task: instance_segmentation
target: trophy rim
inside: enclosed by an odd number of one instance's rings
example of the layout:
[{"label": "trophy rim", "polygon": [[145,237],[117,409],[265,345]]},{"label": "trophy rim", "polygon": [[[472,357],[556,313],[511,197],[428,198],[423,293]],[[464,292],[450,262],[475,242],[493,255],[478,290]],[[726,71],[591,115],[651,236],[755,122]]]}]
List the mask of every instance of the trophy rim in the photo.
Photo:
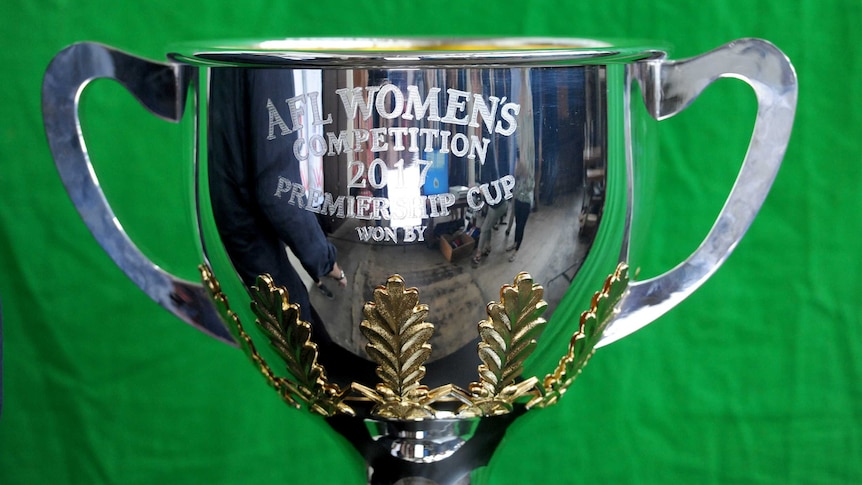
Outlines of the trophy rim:
[{"label": "trophy rim", "polygon": [[666,57],[665,45],[651,41],[634,39],[623,40],[568,37],[301,37],[277,39],[245,39],[176,44],[167,56],[172,60],[193,65],[219,67],[357,68],[394,67],[464,67],[525,66],[626,63],[640,60]]}]

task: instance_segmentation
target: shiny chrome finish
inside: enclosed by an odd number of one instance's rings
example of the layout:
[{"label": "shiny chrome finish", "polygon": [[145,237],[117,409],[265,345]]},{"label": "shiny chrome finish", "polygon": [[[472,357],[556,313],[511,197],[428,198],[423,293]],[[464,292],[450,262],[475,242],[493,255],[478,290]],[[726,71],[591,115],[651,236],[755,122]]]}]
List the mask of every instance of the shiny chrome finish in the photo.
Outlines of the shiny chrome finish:
[{"label": "shiny chrome finish", "polygon": [[[175,63],[152,63],[97,44],[77,44],[61,52],[49,66],[42,89],[46,131],[58,169],[71,198],[99,243],[140,288],[180,318],[227,342],[235,342],[209,302],[210,296],[241,338],[242,347],[288,403],[314,407],[367,458],[373,484],[429,479],[441,484],[463,483],[472,468],[485,464],[510,423],[533,404],[552,405],[580,372],[575,361],[655,320],[694,291],[720,266],[742,237],[763,202],[783,158],[796,108],[796,76],[787,58],[767,41],[746,38],[692,59],[672,62],[656,47],[578,39],[289,39],[181,48],[169,55]],[[701,246],[679,266],[651,280],[628,282],[630,227],[642,201],[635,195],[637,144],[632,132],[632,89],[639,84],[648,113],[659,121],[678,113],[719,77],[739,77],[755,89],[759,108],[751,143],[730,198]],[[100,190],[79,129],[77,99],[88,81],[100,77],[117,79],[156,115],[178,122],[189,91],[196,97],[195,131],[198,219],[207,288],[177,279],[148,261],[127,237]],[[278,377],[254,349],[254,338],[242,330],[249,306],[290,372]],[[494,412],[459,413],[462,405],[491,398]],[[550,387],[533,386],[539,379],[514,379],[526,367]],[[522,280],[528,271],[530,285],[519,292],[505,286]],[[554,355],[560,341],[570,342],[568,356]]]},{"label": "shiny chrome finish", "polygon": [[750,144],[735,184],[713,227],[696,251],[678,266],[660,276],[631,284],[628,298],[623,301],[619,315],[605,333],[598,346],[606,345],[626,336],[657,319],[691,294],[719,268],[739,242],[759,210],[780,167],[791,133],[798,93],[796,74],[788,58],[772,44],[759,39],[741,39],[697,57],[681,61],[651,60],[632,65],[633,77],[640,84],[648,112],[658,120],[667,119],[682,111],[710,84],[719,78],[728,77],[738,78],[751,86],[757,97],[758,111]]},{"label": "shiny chrome finish", "polygon": [[[607,74],[604,66],[577,65],[527,68],[319,69],[210,67],[202,77],[200,89],[208,99],[206,160],[201,160],[201,210],[212,213],[216,231],[204,229],[204,248],[217,277],[236,272],[249,287],[260,274],[269,273],[302,309],[302,319],[312,323],[316,337],[366,360],[366,339],[358,324],[364,320],[362,303],[394,273],[419,290],[435,327],[428,376],[445,367],[448,381],[466,387],[476,365],[477,323],[486,317],[484,307],[520,272],[529,272],[544,289],[551,313],[559,304],[592,249],[604,212],[608,171]],[[344,359],[325,365],[333,377],[356,372],[357,366]],[[611,271],[616,266],[618,251],[601,251],[596,255]],[[313,286],[314,279],[329,287],[335,296],[330,299]],[[453,375],[453,368],[465,368],[465,375]],[[347,278],[337,283],[328,277],[342,275]],[[322,359],[331,352],[321,348]]]},{"label": "shiny chrome finish", "polygon": [[537,66],[545,64],[578,63],[601,63],[628,62],[652,58],[659,54],[655,46],[644,48],[645,42],[633,40],[610,42],[592,39],[564,38],[416,38],[304,38],[215,42],[204,47],[197,45],[179,45],[176,52],[170,54],[171,59],[194,65],[213,67],[237,67],[266,66],[300,68],[378,68],[387,69],[405,67],[500,67]]},{"label": "shiny chrome finish", "polygon": [[419,421],[386,421],[369,419],[365,422],[372,440],[381,443],[389,449],[391,456],[414,463],[435,463],[450,457],[463,446],[475,434],[479,421],[478,417],[473,419],[427,420]]},{"label": "shiny chrome finish", "polygon": [[81,92],[92,81],[99,78],[114,79],[122,84],[152,113],[168,121],[179,121],[184,109],[189,78],[191,71],[187,66],[160,64],[141,59],[98,44],[83,43],[70,46],[56,55],[47,69],[42,88],[43,119],[50,148],[62,180],[73,202],[93,235],[115,262],[147,295],[186,322],[219,339],[229,343],[234,342],[209,301],[208,295],[201,284],[184,281],[169,274],[151,262],[128,237],[104,196],[87,152],[78,118],[78,103]]}]

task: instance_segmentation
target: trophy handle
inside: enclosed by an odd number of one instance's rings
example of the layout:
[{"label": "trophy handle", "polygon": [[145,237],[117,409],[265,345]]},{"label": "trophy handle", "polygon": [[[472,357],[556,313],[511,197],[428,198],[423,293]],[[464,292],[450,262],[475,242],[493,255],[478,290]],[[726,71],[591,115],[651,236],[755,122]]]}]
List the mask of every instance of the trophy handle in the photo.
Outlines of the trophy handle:
[{"label": "trophy handle", "polygon": [[659,59],[645,61],[634,65],[634,77],[639,81],[648,111],[657,120],[666,119],[684,110],[706,87],[719,78],[730,77],[743,80],[753,88],[759,104],[752,137],[738,176],[725,204],[705,239],[692,255],[670,271],[653,278],[632,283],[628,294],[621,303],[618,315],[610,325],[597,346],[606,345],[626,336],[652,322],[686,298],[709,278],[727,258],[745,233],[761,206],[778,171],[789,140],[796,106],[798,86],[795,71],[788,58],[771,43],[758,39],[741,39],[694,58],[678,61]]},{"label": "trophy handle", "polygon": [[70,46],[58,53],[48,66],[42,85],[42,100],[43,116],[48,142],[60,176],[73,203],[97,241],[129,278],[154,300],[186,322],[215,337],[231,344],[235,342],[213,306],[203,285],[178,279],[157,266],[138,249],[120,225],[102,191],[88,155],[79,121],[78,104],[80,94],[90,81],[101,78],[113,79],[123,85],[146,109],[165,120],[177,122],[181,119],[185,104],[191,70],[188,66],[158,63],[132,56],[103,45],[92,43],[79,43]]}]

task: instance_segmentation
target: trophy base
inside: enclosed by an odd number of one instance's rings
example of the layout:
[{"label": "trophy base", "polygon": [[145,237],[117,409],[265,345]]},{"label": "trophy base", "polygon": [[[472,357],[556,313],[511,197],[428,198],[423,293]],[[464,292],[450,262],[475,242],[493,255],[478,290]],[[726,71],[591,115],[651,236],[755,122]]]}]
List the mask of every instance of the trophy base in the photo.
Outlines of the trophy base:
[{"label": "trophy base", "polygon": [[368,419],[338,415],[326,419],[329,425],[348,440],[365,459],[368,466],[368,485],[470,485],[470,472],[487,464],[511,423],[527,411],[520,405],[512,412],[504,415],[469,419],[451,419],[417,420],[413,421]]}]

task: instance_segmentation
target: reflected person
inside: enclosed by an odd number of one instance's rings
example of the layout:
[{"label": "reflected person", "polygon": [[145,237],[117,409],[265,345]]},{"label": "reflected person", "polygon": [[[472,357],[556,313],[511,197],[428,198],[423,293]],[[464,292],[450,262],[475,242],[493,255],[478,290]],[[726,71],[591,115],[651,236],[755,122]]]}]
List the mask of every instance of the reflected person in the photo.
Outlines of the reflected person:
[{"label": "reflected person", "polygon": [[480,229],[479,240],[475,254],[472,260],[472,264],[475,268],[480,264],[482,259],[490,254],[492,249],[492,233],[502,217],[505,217],[508,207],[508,201],[502,198],[496,205],[488,204],[488,208]]},{"label": "reflected person", "polygon": [[[512,252],[509,258],[510,262],[514,261],[521,246],[523,240],[526,224],[531,212],[534,187],[534,178],[531,170],[521,159],[517,164],[515,170],[514,202],[512,212],[514,216],[515,230],[514,243],[505,249]],[[507,229],[507,235],[511,228]]]},{"label": "reflected person", "polygon": [[[275,189],[289,179],[298,190],[302,181],[300,162],[294,155],[292,147],[301,130],[272,139],[271,113],[267,108],[270,102],[291,98],[299,89],[294,84],[293,70],[213,68],[211,72],[210,87],[208,153],[209,186],[212,208],[220,238],[234,267],[246,285],[251,287],[259,275],[269,274],[276,285],[286,288],[291,302],[300,305],[300,317],[313,325],[317,343],[328,342],[330,338],[310,304],[307,288],[288,258],[288,248],[296,257],[305,271],[316,281],[329,276],[343,288],[348,279],[337,262],[336,248],[327,238],[314,213],[304,208],[307,195],[297,197],[301,202],[292,204]],[[287,121],[302,122],[302,118]]]}]

